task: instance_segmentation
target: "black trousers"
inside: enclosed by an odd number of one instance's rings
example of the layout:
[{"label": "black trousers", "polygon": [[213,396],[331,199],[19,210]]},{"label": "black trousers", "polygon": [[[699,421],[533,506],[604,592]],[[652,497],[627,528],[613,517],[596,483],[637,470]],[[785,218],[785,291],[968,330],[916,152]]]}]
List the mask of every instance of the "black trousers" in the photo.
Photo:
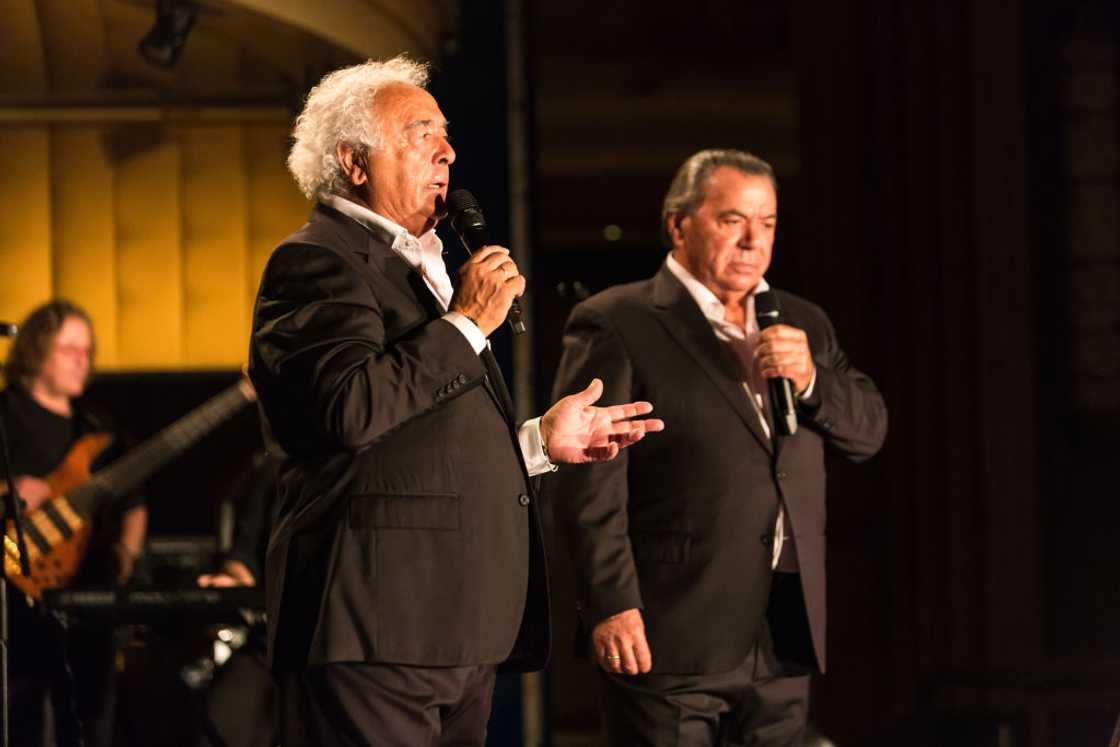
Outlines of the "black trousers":
[{"label": "black trousers", "polygon": [[277,692],[272,674],[268,667],[263,640],[263,632],[258,628],[253,630],[250,641],[219,668],[204,698],[204,709],[200,715],[195,747],[271,747],[279,743],[277,721]]},{"label": "black trousers", "polygon": [[279,675],[281,695],[281,743],[286,747],[330,745],[334,747],[398,746],[403,747],[462,747],[484,745],[497,667],[493,665],[462,667],[429,668],[354,662],[330,664],[300,672]]},{"label": "black trousers", "polygon": [[809,675],[803,674],[791,675],[776,658],[768,636],[764,636],[740,666],[729,672],[713,674],[649,674],[633,676],[601,673],[604,684],[600,701],[605,732],[609,743],[618,747],[706,747],[714,745],[765,747],[801,747],[806,732],[809,694]]}]

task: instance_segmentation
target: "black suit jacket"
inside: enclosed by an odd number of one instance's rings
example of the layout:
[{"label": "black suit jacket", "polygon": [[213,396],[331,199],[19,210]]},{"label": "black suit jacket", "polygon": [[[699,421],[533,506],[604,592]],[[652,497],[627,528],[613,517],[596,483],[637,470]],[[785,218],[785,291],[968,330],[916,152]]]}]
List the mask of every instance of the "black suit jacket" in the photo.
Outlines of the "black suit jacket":
[{"label": "black suit jacket", "polygon": [[769,602],[773,532],[780,503],[784,504],[795,535],[803,593],[800,626],[811,640],[796,642],[822,670],[825,662],[825,446],[857,461],[877,452],[886,434],[886,408],[873,382],[849,364],[823,311],[801,298],[778,291],[787,322],[806,331],[818,374],[811,400],[798,404],[799,429],[794,436],[771,442],[742,386],[742,374],[687,291],[665,266],[653,279],[608,290],[576,306],[568,322],[554,396],[567,394],[595,375],[605,380],[604,405],[649,399],[667,430],[630,448],[612,462],[563,469],[557,477],[555,510],[575,559],[582,618],[586,628],[619,611],[641,607],[656,673],[712,673],[730,670],[742,662],[761,631]]},{"label": "black suit jacket", "polygon": [[548,652],[548,614],[537,506],[518,446],[508,393],[491,354],[476,355],[463,335],[445,320],[420,276],[376,234],[328,207],[319,204],[306,225],[276,248],[264,271],[255,308],[250,353],[250,376],[257,390],[272,449],[279,449],[279,517],[271,535],[266,564],[270,659],[278,671],[335,662],[373,662],[423,666],[458,666],[507,661],[512,668],[542,667]]}]

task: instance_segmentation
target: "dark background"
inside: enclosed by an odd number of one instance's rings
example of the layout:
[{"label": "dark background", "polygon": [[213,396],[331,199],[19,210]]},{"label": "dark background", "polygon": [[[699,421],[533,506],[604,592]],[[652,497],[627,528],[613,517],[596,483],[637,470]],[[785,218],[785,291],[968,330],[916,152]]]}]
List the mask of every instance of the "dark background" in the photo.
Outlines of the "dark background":
[{"label": "dark background", "polygon": [[[811,721],[839,745],[1105,745],[1120,706],[1120,586],[1114,580],[1119,511],[1113,468],[1120,422],[1120,185],[1117,169],[1120,5],[1103,0],[972,2],[965,0],[699,0],[685,4],[573,1],[525,5],[524,61],[506,59],[506,15],[501,5],[463,2],[459,34],[448,41],[432,88],[452,123],[458,157],[453,179],[479,196],[497,241],[507,241],[509,213],[505,78],[508,64],[524,64],[529,92],[535,410],[544,409],[560,349],[560,331],[571,305],[586,292],[651,275],[664,257],[657,238],[660,202],[677,165],[700,147],[743,147],[771,161],[779,177],[780,222],[770,281],[819,303],[830,313],[849,357],[880,384],[891,411],[891,431],[884,451],[867,465],[829,464],[829,674],[815,680]],[[151,484],[154,532],[209,531],[216,501],[257,437],[252,416],[241,417]],[[546,681],[548,727],[556,745],[592,744],[596,725],[590,671],[569,656],[574,620],[571,580],[561,548],[553,549],[555,657]],[[93,392],[126,399],[139,437],[233,381],[233,373],[174,377],[103,377]],[[507,363],[512,360],[505,332],[495,343]],[[515,685],[498,696],[516,701]],[[458,246],[446,236],[453,265]]]}]

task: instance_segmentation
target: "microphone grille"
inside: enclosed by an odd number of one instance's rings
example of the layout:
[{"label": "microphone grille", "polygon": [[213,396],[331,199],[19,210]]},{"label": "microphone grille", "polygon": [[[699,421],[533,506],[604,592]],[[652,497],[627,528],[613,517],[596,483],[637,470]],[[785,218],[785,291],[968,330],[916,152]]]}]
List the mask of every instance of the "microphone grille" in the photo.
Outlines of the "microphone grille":
[{"label": "microphone grille", "polygon": [[446,203],[449,213],[453,215],[472,209],[479,210],[479,205],[476,199],[470,191],[465,189],[458,189],[452,191],[448,194]]}]

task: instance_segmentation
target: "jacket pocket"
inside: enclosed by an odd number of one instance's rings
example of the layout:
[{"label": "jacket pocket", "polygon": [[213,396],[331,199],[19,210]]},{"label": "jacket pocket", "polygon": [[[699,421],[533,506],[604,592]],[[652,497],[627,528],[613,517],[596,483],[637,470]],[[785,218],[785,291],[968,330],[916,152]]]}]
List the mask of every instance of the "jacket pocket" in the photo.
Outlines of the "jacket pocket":
[{"label": "jacket pocket", "polygon": [[418,529],[456,531],[460,529],[460,501],[458,493],[410,493],[412,494],[370,495],[355,496],[350,499],[348,520],[351,528],[405,529]]},{"label": "jacket pocket", "polygon": [[636,559],[671,564],[681,564],[687,562],[692,538],[687,533],[679,532],[657,532],[655,533],[634,533],[631,538],[632,549]]}]

